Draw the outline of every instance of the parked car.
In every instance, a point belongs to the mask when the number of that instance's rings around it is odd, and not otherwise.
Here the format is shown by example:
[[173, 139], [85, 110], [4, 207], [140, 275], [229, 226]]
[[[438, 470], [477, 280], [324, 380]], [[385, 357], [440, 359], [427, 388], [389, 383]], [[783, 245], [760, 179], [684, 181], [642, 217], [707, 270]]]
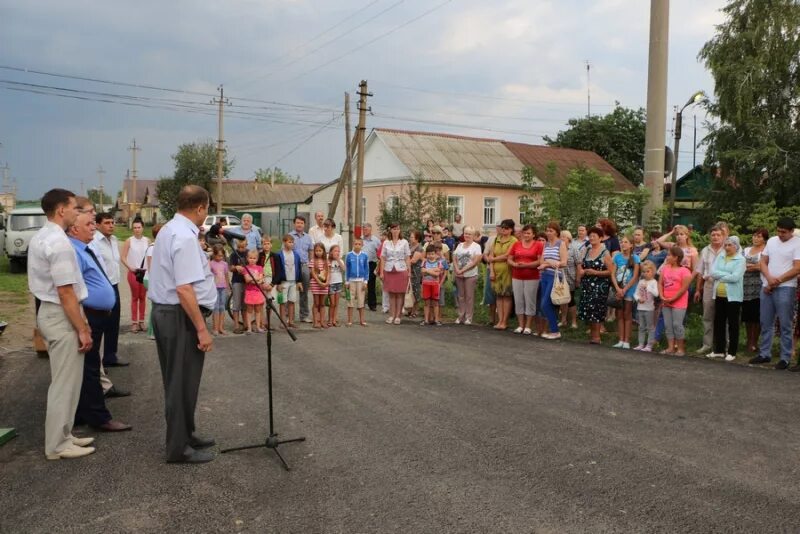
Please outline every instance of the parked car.
[[226, 218], [227, 222], [227, 227], [240, 226], [241, 223], [240, 218], [234, 215], [222, 214], [216, 214], [214, 215], [208, 215], [205, 220], [202, 226], [204, 232], [207, 232], [213, 224], [214, 224], [222, 217]]
[[31, 237], [48, 222], [42, 208], [19, 208], [13, 210], [4, 216], [3, 222], [0, 226], [0, 247], [9, 260], [11, 273], [25, 272], [26, 266], [28, 247]]

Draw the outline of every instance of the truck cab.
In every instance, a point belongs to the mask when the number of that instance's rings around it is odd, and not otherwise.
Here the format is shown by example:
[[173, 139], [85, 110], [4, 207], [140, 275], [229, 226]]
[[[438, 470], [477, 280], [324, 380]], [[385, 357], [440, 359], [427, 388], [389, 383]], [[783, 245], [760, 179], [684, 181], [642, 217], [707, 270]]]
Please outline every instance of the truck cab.
[[17, 208], [6, 214], [4, 220], [4, 229], [0, 231], [0, 242], [4, 254], [8, 257], [12, 273], [24, 272], [26, 268], [28, 246], [33, 235], [46, 224], [47, 220], [46, 216], [41, 208]]

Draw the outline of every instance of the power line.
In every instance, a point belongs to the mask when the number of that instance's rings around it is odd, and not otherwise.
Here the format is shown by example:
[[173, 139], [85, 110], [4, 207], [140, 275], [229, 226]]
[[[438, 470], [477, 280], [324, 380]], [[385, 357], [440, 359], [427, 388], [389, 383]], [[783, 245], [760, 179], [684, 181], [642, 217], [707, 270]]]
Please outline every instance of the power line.
[[288, 81], [293, 81], [319, 70], [322, 68], [340, 60], [349, 55], [362, 49], [382, 39], [419, 20], [440, 9], [453, 0], [445, 0], [432, 8], [415, 17], [368, 41], [332, 59], [296, 76]]
[[549, 134], [544, 134], [514, 130], [505, 130], [462, 124], [427, 120], [402, 117], [373, 113], [374, 116], [377, 117], [407, 122], [449, 127], [473, 130], [484, 131], [494, 133], [508, 134], [532, 137], [537, 137], [541, 138]]
[[341, 116], [335, 117], [325, 125], [317, 130], [288, 152], [276, 160], [275, 162], [268, 166], [268, 168], [274, 167], [281, 161], [295, 152], [304, 145], [324, 130], [326, 125], [328, 126], [335, 121], [343, 116], [343, 113]]

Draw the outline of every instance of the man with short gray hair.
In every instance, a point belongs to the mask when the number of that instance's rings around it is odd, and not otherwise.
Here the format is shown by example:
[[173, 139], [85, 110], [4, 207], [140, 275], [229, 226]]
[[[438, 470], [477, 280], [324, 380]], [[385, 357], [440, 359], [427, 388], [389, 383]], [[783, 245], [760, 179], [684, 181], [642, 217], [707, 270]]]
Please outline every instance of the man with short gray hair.
[[[253, 226], [253, 218], [251, 214], [245, 213], [242, 217], [241, 221], [240, 232], [245, 236], [247, 243], [247, 250], [256, 250], [261, 251], [262, 247], [261, 238], [261, 234], [258, 228]], [[234, 247], [236, 246], [234, 242]]]

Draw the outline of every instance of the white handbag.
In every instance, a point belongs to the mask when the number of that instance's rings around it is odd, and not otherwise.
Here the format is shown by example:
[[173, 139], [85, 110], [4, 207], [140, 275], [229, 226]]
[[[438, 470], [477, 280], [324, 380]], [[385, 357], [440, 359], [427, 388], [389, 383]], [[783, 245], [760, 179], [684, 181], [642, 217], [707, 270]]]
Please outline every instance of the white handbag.
[[559, 306], [564, 304], [568, 304], [571, 300], [571, 294], [568, 283], [564, 274], [560, 269], [556, 269], [554, 275], [554, 281], [550, 296], [553, 305]]

